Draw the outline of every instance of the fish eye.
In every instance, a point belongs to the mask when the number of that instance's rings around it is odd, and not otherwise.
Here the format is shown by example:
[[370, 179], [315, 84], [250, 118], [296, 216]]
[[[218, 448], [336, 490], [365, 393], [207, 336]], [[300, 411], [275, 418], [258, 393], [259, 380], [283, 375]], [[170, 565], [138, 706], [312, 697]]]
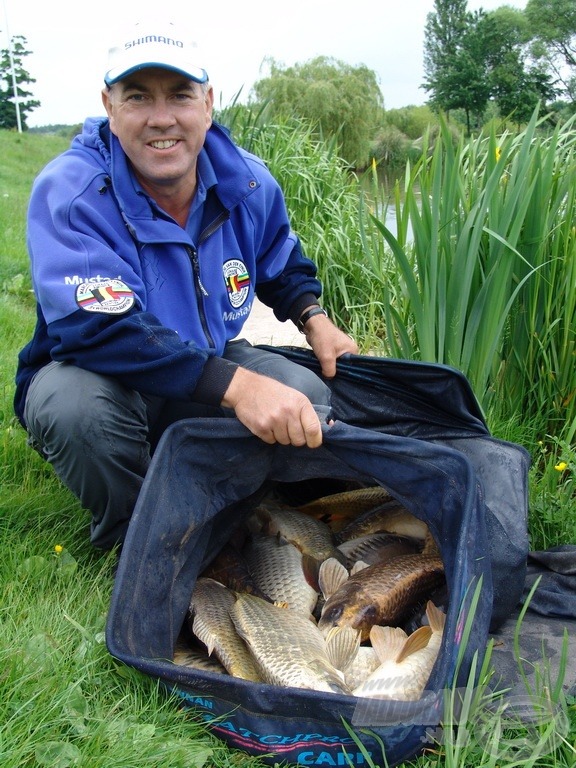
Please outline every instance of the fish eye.
[[325, 621], [329, 621], [334, 623], [342, 617], [343, 613], [343, 606], [339, 605], [336, 605], [332, 607], [328, 606], [328, 610], [324, 610], [322, 613], [322, 619]]
[[363, 610], [362, 615], [363, 620], [375, 622], [378, 617], [378, 612], [377, 607], [373, 605], [365, 606], [364, 612]]

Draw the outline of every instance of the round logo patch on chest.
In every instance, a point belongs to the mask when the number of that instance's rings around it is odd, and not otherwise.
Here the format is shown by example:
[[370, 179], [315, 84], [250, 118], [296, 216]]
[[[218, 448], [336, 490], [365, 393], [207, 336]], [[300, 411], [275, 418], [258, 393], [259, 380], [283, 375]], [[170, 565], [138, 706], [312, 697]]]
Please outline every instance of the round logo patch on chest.
[[250, 277], [245, 265], [241, 260], [233, 259], [224, 263], [223, 268], [223, 272], [230, 303], [234, 308], [240, 307], [246, 300], [249, 293]]
[[76, 291], [76, 301], [79, 307], [85, 311], [109, 314], [121, 314], [126, 312], [134, 306], [135, 301], [134, 292], [120, 279], [106, 279], [92, 282], [85, 282], [78, 285]]

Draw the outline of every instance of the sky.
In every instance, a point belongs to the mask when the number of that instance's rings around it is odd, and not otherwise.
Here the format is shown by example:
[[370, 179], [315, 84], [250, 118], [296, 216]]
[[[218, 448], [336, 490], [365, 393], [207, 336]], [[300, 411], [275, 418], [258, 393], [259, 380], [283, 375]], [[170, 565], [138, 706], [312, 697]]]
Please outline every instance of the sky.
[[[434, 0], [357, 0], [347, 3], [330, 0], [291, 0], [284, 4], [269, 0], [219, 0], [215, 3], [196, 3], [192, 0], [170, 0], [168, 18], [176, 22], [189, 24], [191, 37], [203, 52], [206, 70], [214, 87], [216, 107], [225, 106], [240, 92], [242, 101], [247, 97], [253, 84], [267, 74], [265, 60], [271, 58], [284, 67], [306, 62], [318, 56], [330, 57], [352, 66], [364, 65], [375, 72], [380, 84], [386, 109], [423, 104], [427, 95], [422, 88], [424, 31], [428, 13], [434, 12]], [[0, 48], [7, 48], [9, 36], [23, 35], [30, 54], [22, 62], [24, 69], [37, 81], [28, 87], [41, 106], [26, 116], [27, 127], [81, 123], [85, 117], [103, 114], [100, 95], [108, 50], [127, 23], [139, 20], [144, 12], [161, 5], [143, 0], [100, 0], [88, 4], [70, 0], [3, 0], [0, 18]], [[524, 9], [527, 0], [468, 0], [468, 10], [492, 10], [503, 5]]]

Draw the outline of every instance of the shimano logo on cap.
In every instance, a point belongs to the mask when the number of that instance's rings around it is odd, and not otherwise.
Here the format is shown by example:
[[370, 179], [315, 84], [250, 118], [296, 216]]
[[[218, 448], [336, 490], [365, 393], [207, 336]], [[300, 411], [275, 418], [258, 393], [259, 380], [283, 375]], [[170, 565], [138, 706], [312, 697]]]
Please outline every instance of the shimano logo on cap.
[[182, 41], [159, 35], [147, 35], [147, 36], [126, 42], [124, 46], [125, 50], [132, 48], [139, 45], [144, 45], [148, 43], [161, 43], [178, 47], [183, 49], [184, 45]]

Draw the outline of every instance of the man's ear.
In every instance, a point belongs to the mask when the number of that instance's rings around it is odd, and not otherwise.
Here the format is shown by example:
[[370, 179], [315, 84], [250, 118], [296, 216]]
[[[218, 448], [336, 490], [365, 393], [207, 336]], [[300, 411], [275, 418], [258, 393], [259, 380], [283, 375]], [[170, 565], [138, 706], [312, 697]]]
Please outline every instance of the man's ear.
[[214, 99], [214, 92], [211, 84], [205, 95], [205, 101], [207, 109], [207, 129], [211, 126], [212, 122], [212, 118]]
[[110, 122], [110, 128], [114, 134], [113, 117], [112, 100], [111, 93], [111, 89], [107, 87], [104, 87], [101, 92], [101, 96], [103, 105], [105, 109]]

